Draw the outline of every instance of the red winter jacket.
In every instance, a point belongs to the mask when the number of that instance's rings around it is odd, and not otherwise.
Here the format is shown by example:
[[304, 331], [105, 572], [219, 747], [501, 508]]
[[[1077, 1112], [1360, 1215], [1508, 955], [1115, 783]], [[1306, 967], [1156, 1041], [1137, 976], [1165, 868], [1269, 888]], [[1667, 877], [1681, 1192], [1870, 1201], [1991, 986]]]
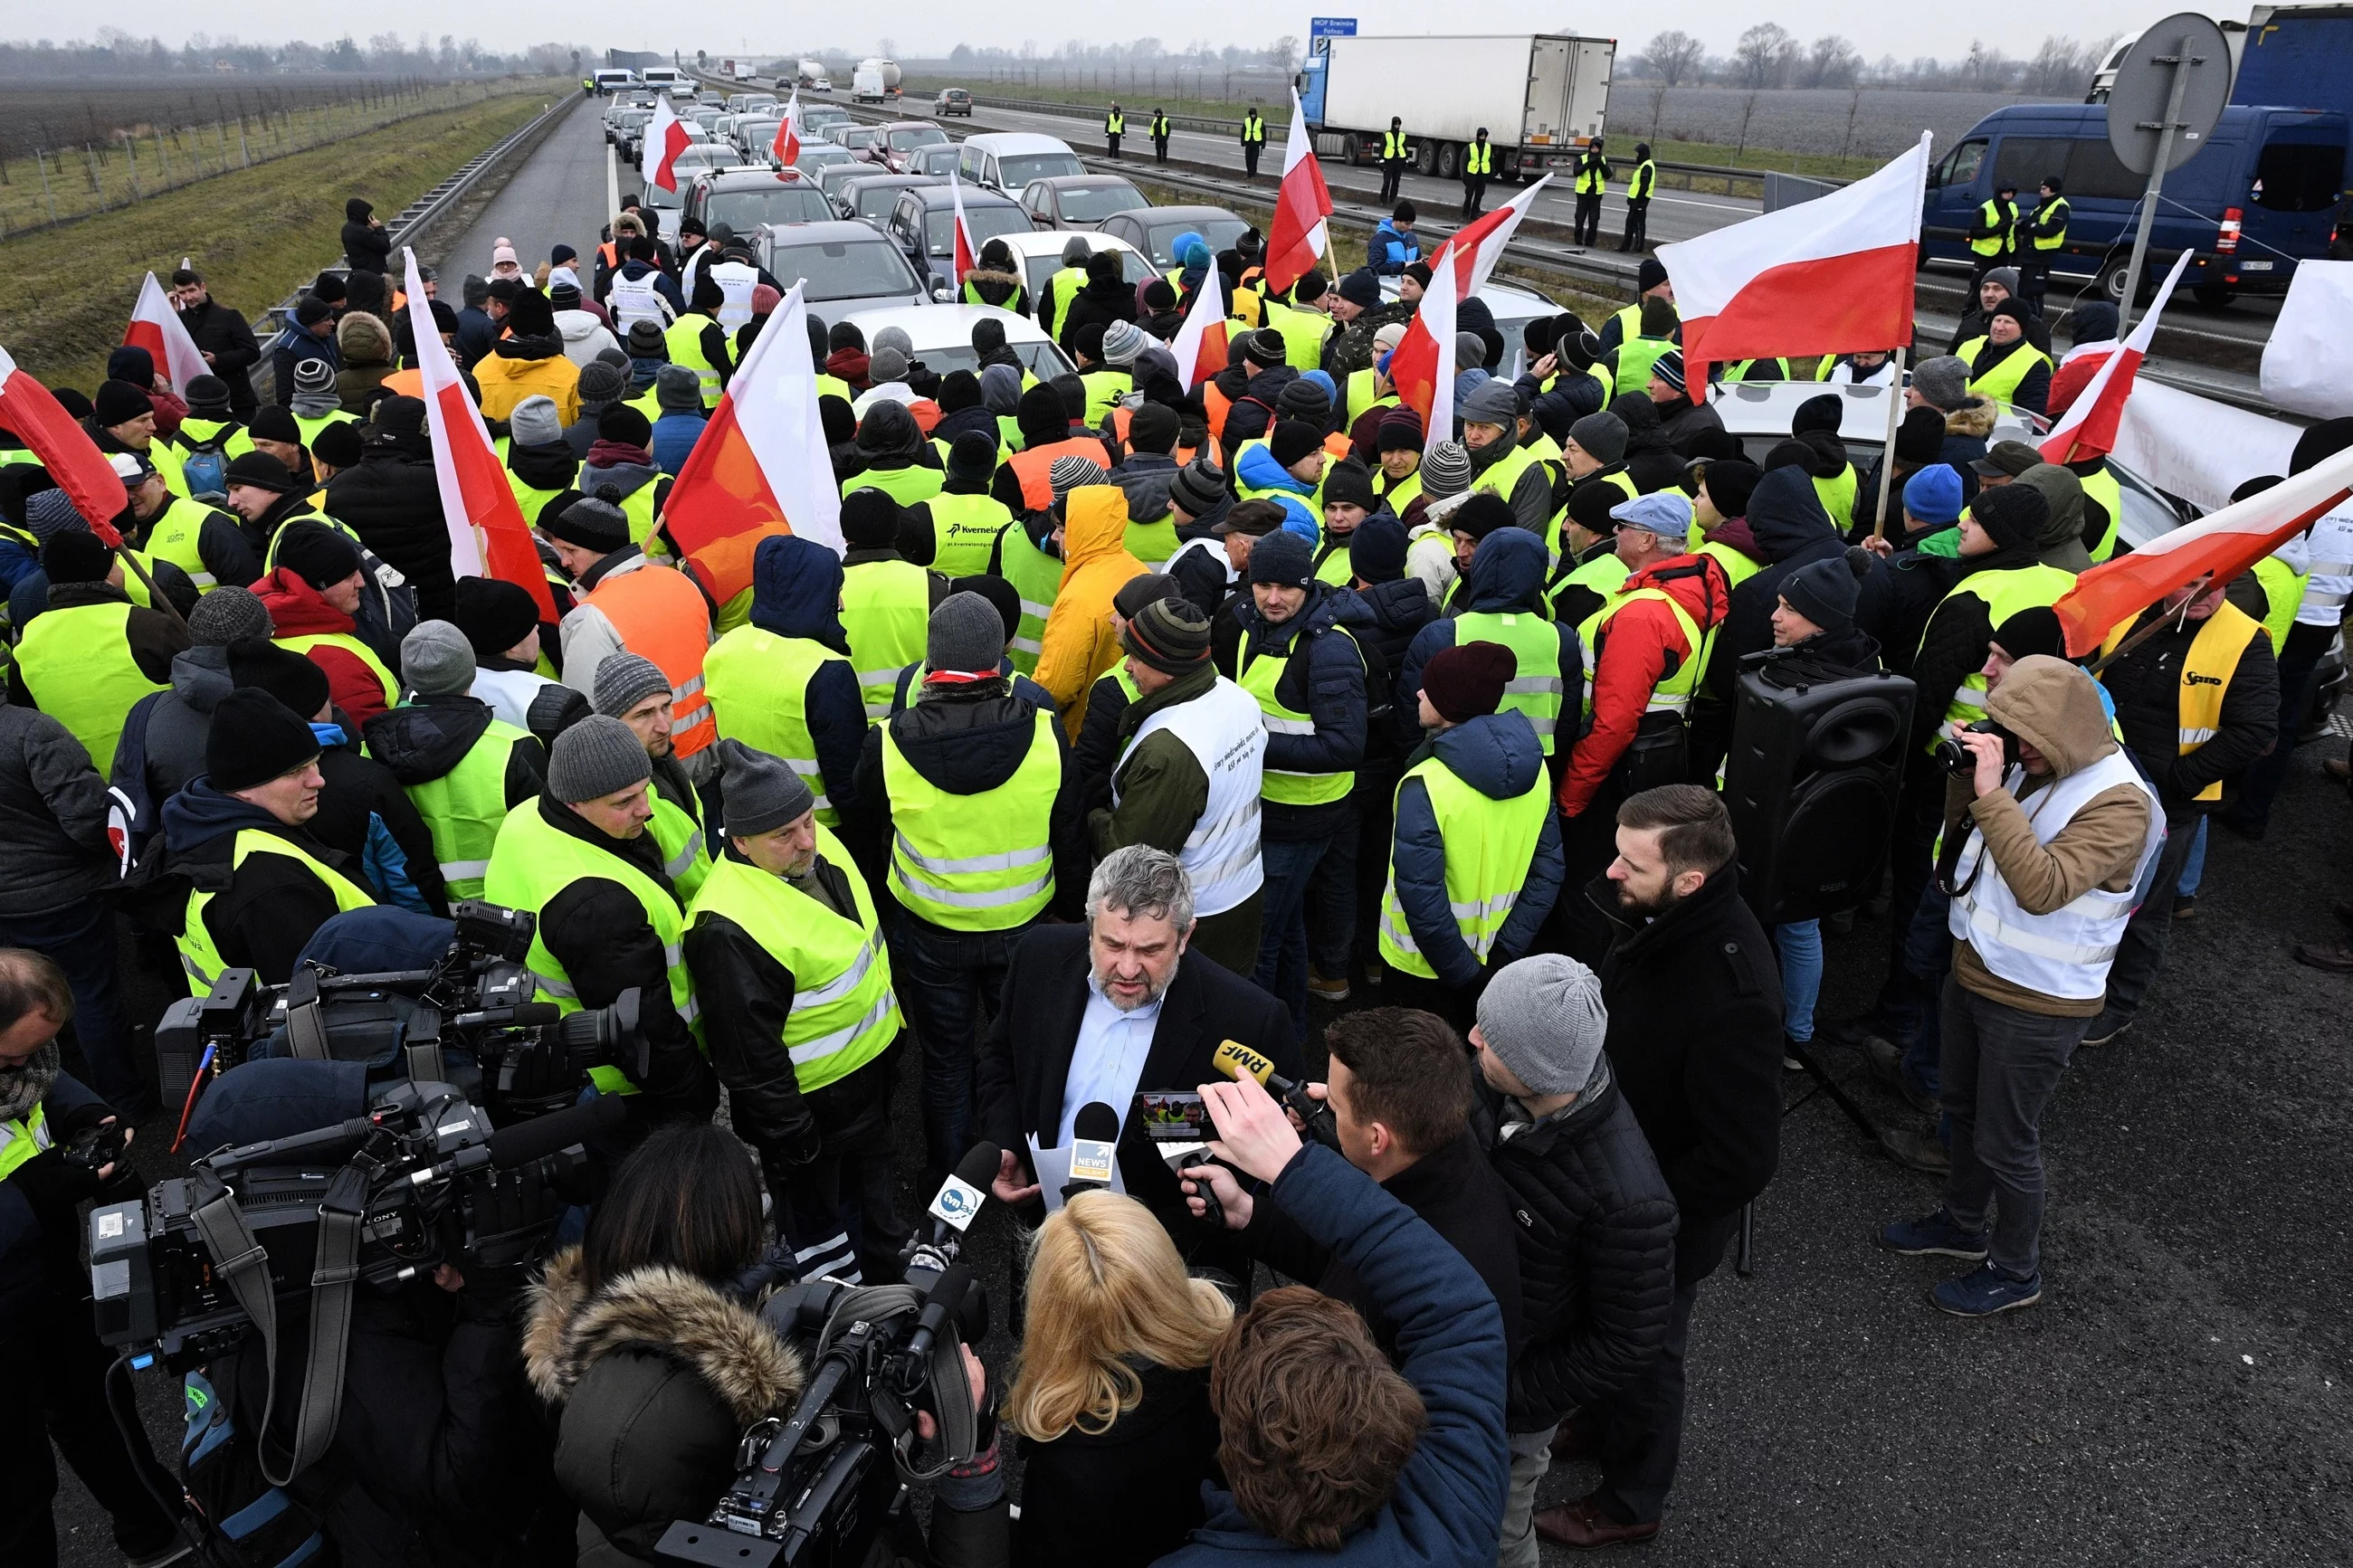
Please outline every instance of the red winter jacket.
[[[1608, 622], [1594, 678], [1592, 726], [1576, 743], [1559, 788], [1558, 802], [1565, 816], [1581, 815], [1631, 742], [1655, 686], [1694, 655], [1679, 622], [1667, 606], [1651, 599], [1630, 604]], [[1628, 577], [1619, 591], [1619, 596], [1644, 588], [1662, 588], [1678, 602], [1704, 634], [1722, 624], [1728, 609], [1729, 585], [1722, 568], [1712, 557], [1688, 554], [1660, 562]]]
[[[292, 571], [280, 567], [252, 585], [253, 591], [269, 610], [279, 643], [294, 637], [332, 634], [356, 636], [353, 619], [322, 598], [321, 594]], [[305, 649], [306, 656], [328, 675], [332, 701], [360, 725], [387, 710], [383, 683], [373, 668], [348, 648], [322, 643]]]
[[2113, 351], [2104, 351], [2070, 357], [2052, 373], [2051, 384], [2046, 397], [2046, 416], [2055, 423], [2083, 393]]

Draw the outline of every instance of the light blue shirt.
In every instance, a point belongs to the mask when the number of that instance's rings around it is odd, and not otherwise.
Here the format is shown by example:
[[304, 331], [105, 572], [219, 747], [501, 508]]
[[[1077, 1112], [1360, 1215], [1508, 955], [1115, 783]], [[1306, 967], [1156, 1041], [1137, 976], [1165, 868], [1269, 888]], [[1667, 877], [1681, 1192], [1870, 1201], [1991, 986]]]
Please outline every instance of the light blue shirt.
[[1115, 1110], [1124, 1128], [1155, 1032], [1161, 998], [1129, 1012], [1121, 1011], [1105, 996], [1090, 965], [1088, 979], [1089, 998], [1082, 1016], [1068, 1075], [1055, 1146], [1067, 1147], [1071, 1143], [1076, 1113], [1088, 1103], [1098, 1100]]

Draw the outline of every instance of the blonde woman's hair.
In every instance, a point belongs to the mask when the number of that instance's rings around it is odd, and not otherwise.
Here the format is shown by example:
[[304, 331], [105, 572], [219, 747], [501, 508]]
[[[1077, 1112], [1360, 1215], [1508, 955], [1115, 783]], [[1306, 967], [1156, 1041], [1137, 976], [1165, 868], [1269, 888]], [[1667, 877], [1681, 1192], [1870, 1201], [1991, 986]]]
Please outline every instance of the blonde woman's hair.
[[1143, 1384], [1129, 1357], [1178, 1370], [1206, 1366], [1232, 1318], [1232, 1306], [1213, 1284], [1187, 1277], [1182, 1259], [1157, 1220], [1134, 1199], [1100, 1189], [1081, 1194], [1045, 1222], [1035, 1237], [1029, 1272], [1027, 1332], [1003, 1415], [1008, 1425], [1032, 1441], [1051, 1441], [1071, 1428], [1100, 1435], [1143, 1399]]

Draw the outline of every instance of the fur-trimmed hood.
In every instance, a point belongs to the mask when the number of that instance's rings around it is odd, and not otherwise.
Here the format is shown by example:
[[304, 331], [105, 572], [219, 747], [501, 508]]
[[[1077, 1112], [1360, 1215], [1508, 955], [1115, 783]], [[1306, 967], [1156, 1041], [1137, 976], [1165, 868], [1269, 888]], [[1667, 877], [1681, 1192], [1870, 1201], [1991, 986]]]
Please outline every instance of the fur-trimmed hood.
[[564, 1404], [599, 1358], [620, 1349], [643, 1348], [690, 1365], [744, 1425], [790, 1409], [804, 1385], [804, 1369], [798, 1356], [759, 1316], [700, 1279], [664, 1266], [632, 1270], [590, 1299], [586, 1293], [580, 1248], [572, 1247], [555, 1255], [533, 1289], [530, 1317], [522, 1345], [527, 1373], [536, 1391], [551, 1404]]
[[1982, 440], [1990, 437], [1998, 418], [1998, 409], [1990, 399], [1974, 396], [1961, 407], [1946, 414], [1946, 429], [1948, 436], [1965, 437]]

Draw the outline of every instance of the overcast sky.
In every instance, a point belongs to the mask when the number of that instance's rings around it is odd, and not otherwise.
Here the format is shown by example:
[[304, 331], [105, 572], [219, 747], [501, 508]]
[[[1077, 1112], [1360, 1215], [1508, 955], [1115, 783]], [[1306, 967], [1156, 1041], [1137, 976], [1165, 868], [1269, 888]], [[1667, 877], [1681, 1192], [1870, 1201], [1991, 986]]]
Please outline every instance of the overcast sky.
[[[508, 49], [554, 37], [586, 46], [776, 54], [808, 50], [866, 51], [889, 36], [902, 55], [944, 53], [956, 42], [1016, 46], [1033, 38], [1043, 54], [1071, 37], [1099, 42], [1133, 37], [1155, 24], [1164, 43], [1179, 49], [1198, 37], [1257, 47], [1285, 33], [1306, 37], [1311, 15], [1354, 15], [1366, 33], [1504, 32], [1518, 28], [1609, 34], [1637, 9], [1641, 20], [1620, 38], [1630, 53], [1659, 30], [1678, 26], [1702, 38], [1715, 54], [1727, 53], [1742, 29], [1758, 20], [1777, 20], [1804, 39], [1834, 31], [1852, 39], [1866, 58], [1958, 57], [1979, 37], [2014, 56], [2031, 55], [2046, 28], [2029, 14], [1963, 5], [1885, 4], [1885, 0], [1812, 0], [1774, 6], [1749, 0], [1657, 0], [1641, 6], [1505, 0], [1441, 14], [1472, 21], [1472, 27], [1434, 28], [1430, 5], [1398, 0], [1364, 0], [1323, 7], [1269, 7], [1253, 0], [1192, 0], [1140, 12], [1130, 5], [1007, 5], [974, 0], [860, 8], [881, 25], [875, 33], [827, 26], [820, 36], [798, 37], [786, 16], [723, 37], [708, 16], [692, 24], [702, 35], [685, 37], [664, 20], [670, 9], [635, 0], [573, 0], [564, 5], [486, 6], [474, 0], [418, 0], [363, 14], [301, 0], [218, 0], [205, 5], [132, 10], [114, 17], [23, 0], [0, 0], [0, 37], [64, 38], [108, 22], [178, 45], [194, 30], [254, 40], [291, 37], [324, 43], [344, 29], [360, 37], [384, 30], [477, 37], [486, 45]], [[2079, 0], [2042, 13], [2053, 26], [2082, 39], [2136, 29], [2181, 7], [2138, 0]], [[2243, 20], [2247, 7], [2240, 5], [2211, 14]], [[1050, 33], [1050, 19], [1067, 19], [1067, 31]]]

